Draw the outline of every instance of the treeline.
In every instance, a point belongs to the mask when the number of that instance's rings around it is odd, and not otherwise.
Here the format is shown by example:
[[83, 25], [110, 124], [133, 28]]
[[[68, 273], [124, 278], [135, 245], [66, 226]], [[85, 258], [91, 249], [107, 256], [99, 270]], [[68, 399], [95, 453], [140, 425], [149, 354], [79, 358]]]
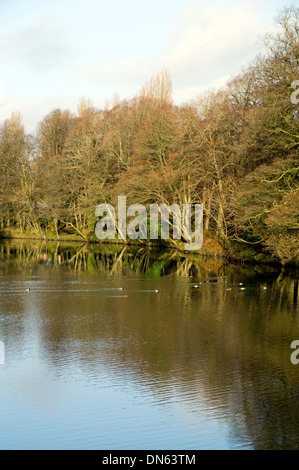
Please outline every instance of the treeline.
[[169, 72], [163, 71], [153, 79], [131, 100], [120, 101], [116, 98], [102, 110], [96, 109], [89, 100], [81, 99], [76, 115], [67, 110], [54, 109], [39, 125], [36, 136], [26, 135], [20, 114], [15, 113], [0, 126], [0, 200], [1, 210], [0, 229], [4, 232], [12, 229], [43, 235], [47, 231], [55, 232], [58, 238], [61, 230], [70, 230], [87, 240], [94, 238], [95, 208], [99, 203], [108, 202], [116, 206], [118, 195], [126, 195], [129, 204], [138, 202], [147, 205], [151, 203], [204, 203], [204, 229], [228, 245], [235, 241], [267, 248], [284, 263], [296, 261], [299, 257], [299, 102], [299, 95], [291, 86], [299, 77], [299, 9], [292, 7], [283, 11], [276, 20], [277, 33], [263, 38], [268, 50], [220, 90], [208, 92], [187, 105], [175, 106], [172, 101], [172, 86]]

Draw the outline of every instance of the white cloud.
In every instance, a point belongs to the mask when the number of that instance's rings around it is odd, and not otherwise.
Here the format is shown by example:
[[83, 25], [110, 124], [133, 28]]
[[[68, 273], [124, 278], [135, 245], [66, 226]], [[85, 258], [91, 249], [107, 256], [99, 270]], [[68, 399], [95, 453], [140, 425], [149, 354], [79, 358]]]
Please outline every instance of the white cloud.
[[[0, 36], [0, 61], [5, 64], [1, 80], [5, 83], [6, 94], [0, 103], [0, 120], [4, 119], [15, 109], [22, 111], [27, 129], [32, 132], [39, 120], [56, 107], [75, 109], [81, 96], [90, 97], [97, 107], [101, 107], [116, 91], [124, 98], [133, 96], [151, 76], [156, 74], [163, 68], [169, 68], [173, 81], [174, 97], [177, 104], [193, 99], [200, 93], [212, 87], [218, 88], [224, 85], [231, 75], [240, 71], [259, 52], [258, 37], [272, 28], [272, 18], [277, 6], [267, 5], [261, 0], [189, 0], [163, 36], [155, 36], [154, 23], [152, 29], [154, 48], [147, 47], [142, 60], [138, 60], [143, 37], [139, 28], [135, 30], [131, 23], [127, 35], [131, 41], [125, 42], [126, 17], [122, 18], [123, 29], [118, 31], [113, 22], [94, 28], [98, 22], [97, 15], [93, 14], [93, 26], [89, 32], [86, 24], [77, 16], [81, 2], [77, 3], [77, 13], [67, 21], [67, 15], [58, 15], [60, 10], [56, 3], [54, 10], [44, 15], [39, 12], [17, 26], [13, 33], [6, 27], [6, 37]], [[109, 18], [113, 20], [112, 9]]]
[[261, 1], [235, 0], [222, 1], [191, 0], [186, 5], [166, 36], [160, 52], [156, 57], [145, 57], [143, 61], [101, 61], [87, 65], [79, 65], [69, 68], [68, 72], [73, 79], [79, 78], [101, 84], [112, 84], [120, 87], [126, 84], [135, 84], [139, 86], [163, 68], [168, 68], [173, 78], [176, 101], [181, 102], [195, 97], [193, 93], [198, 93], [208, 88], [223, 86], [230, 76], [248, 64], [259, 51], [258, 42], [258, 36], [265, 33], [271, 26], [271, 20], [262, 10]]
[[213, 84], [223, 85], [230, 75], [238, 72], [244, 66], [259, 52], [258, 42], [258, 36], [265, 33], [271, 26], [271, 21], [267, 21], [267, 16], [262, 14], [260, 2], [256, 2], [230, 0], [225, 2], [219, 0], [212, 2], [191, 0], [188, 4], [170, 31], [160, 60], [171, 70], [176, 85], [180, 88], [209, 87]]
[[24, 124], [27, 132], [33, 133], [36, 129], [39, 122], [54, 109], [58, 108], [65, 109], [69, 109], [74, 113], [76, 110], [77, 102], [75, 104], [72, 96], [64, 95], [46, 96], [42, 99], [39, 97], [32, 95], [28, 96], [12, 95], [6, 95], [4, 103], [0, 107], [0, 122], [10, 117], [11, 113], [14, 111], [19, 111], [23, 117]]
[[5, 95], [4, 82], [3, 84], [0, 80], [0, 106], [2, 106], [4, 104], [5, 100]]
[[132, 84], [132, 82], [138, 83], [141, 79], [142, 81], [146, 76], [151, 65], [151, 58], [143, 61], [105, 61], [93, 64], [81, 66], [74, 66], [68, 69], [67, 73], [74, 77], [78, 77], [90, 80], [97, 84], [102, 83], [107, 83], [116, 85], [118, 84], [127, 83]]
[[9, 34], [4, 37], [0, 38], [0, 58], [9, 64], [15, 61], [20, 61], [38, 70], [47, 70], [61, 64], [68, 54], [68, 50], [66, 38], [62, 30], [56, 20], [48, 16], [44, 16], [37, 19], [32, 23], [22, 27], [17, 31]]

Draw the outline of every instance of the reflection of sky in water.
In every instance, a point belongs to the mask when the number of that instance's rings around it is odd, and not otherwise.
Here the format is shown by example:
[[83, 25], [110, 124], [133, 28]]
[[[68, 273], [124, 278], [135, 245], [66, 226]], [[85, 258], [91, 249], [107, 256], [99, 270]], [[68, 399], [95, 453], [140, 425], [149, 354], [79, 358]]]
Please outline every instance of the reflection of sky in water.
[[142, 449], [195, 449], [199, 446], [203, 448], [228, 448], [226, 427], [204, 409], [193, 419], [189, 409], [184, 410], [181, 405], [171, 398], [164, 403], [156, 404], [156, 397], [136, 389], [135, 384], [127, 381], [124, 386], [110, 379], [104, 374], [99, 376], [94, 383], [86, 383], [78, 377], [73, 376], [71, 380], [55, 378], [30, 367], [22, 367], [22, 373], [16, 370], [17, 376], [11, 373], [7, 378], [9, 386], [5, 380], [5, 389], [1, 391], [2, 422], [6, 423], [0, 434], [1, 448], [11, 448], [20, 446], [24, 448], [63, 448]]
[[12, 269], [7, 276], [0, 276], [0, 339], [5, 342], [6, 364], [0, 367], [0, 445], [1, 449], [18, 448], [182, 449], [256, 448], [294, 446], [298, 424], [298, 369], [290, 364], [290, 345], [298, 333], [298, 306], [295, 302], [296, 286], [291, 278], [283, 290], [273, 277], [265, 280], [269, 289], [261, 290], [261, 280], [245, 279], [246, 291], [240, 291], [238, 274], [214, 285], [205, 284], [196, 289], [192, 286], [194, 279], [173, 276], [166, 278], [129, 276], [109, 277], [104, 273], [71, 272], [44, 266], [33, 271], [25, 267], [19, 274]]

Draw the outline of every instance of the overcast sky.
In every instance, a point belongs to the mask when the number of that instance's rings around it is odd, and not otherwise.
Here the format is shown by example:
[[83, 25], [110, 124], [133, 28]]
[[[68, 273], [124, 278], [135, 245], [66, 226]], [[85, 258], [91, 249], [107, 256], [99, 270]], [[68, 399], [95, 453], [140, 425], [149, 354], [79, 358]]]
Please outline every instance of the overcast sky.
[[184, 0], [52, 0], [0, 0], [0, 122], [9, 117], [12, 111], [21, 111], [27, 132], [33, 132], [38, 122], [55, 107], [76, 111], [79, 100], [83, 96], [91, 99], [96, 107], [101, 108], [116, 91], [122, 99], [132, 97], [152, 75], [156, 75], [163, 68], [169, 68], [173, 81], [174, 99], [177, 104], [193, 99], [202, 91], [223, 85], [230, 76], [241, 70], [262, 48], [258, 37], [273, 28], [273, 17], [285, 6], [292, 4], [291, 0]]

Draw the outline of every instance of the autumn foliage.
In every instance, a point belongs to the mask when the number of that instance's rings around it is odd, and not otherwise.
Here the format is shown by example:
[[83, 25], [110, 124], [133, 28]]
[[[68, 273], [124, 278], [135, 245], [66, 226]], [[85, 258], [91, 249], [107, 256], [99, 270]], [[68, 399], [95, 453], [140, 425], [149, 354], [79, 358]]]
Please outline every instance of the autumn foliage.
[[247, 68], [231, 79], [223, 89], [205, 94], [185, 105], [177, 106], [173, 104], [171, 77], [165, 70], [149, 81], [135, 97], [121, 102], [117, 99], [103, 110], [96, 109], [90, 101], [82, 99], [75, 115], [66, 110], [54, 110], [40, 122], [35, 138], [25, 134], [20, 115], [15, 114], [0, 126], [0, 180], [1, 230], [17, 226], [19, 230], [40, 233], [53, 229], [58, 235], [65, 229], [73, 230], [87, 241], [93, 232], [95, 223], [94, 208], [102, 202], [116, 203], [118, 195], [126, 195], [128, 202], [177, 204], [192, 203], [204, 203], [204, 229], [228, 246], [235, 241], [269, 250], [284, 263], [299, 260], [299, 105], [291, 101], [292, 83], [299, 79], [299, 9], [289, 8], [284, 10], [276, 20], [277, 34], [265, 36], [266, 53], [256, 58]]

